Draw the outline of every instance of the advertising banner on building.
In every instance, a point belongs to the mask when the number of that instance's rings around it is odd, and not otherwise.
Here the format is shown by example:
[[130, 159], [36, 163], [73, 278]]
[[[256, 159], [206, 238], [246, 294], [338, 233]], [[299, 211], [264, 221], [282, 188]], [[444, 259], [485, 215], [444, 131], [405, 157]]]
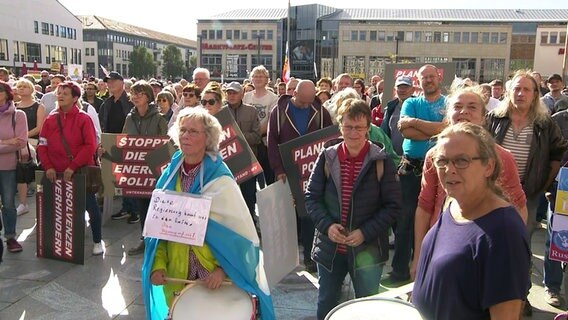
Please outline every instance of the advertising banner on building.
[[85, 223], [86, 197], [85, 176], [81, 174], [74, 174], [72, 181], [65, 181], [60, 175], [53, 184], [45, 176], [45, 171], [36, 171], [36, 191], [37, 231], [36, 248], [38, 257], [46, 258], [79, 264], [84, 264]]
[[311, 173], [314, 169], [317, 158], [323, 149], [326, 142], [332, 139], [339, 137], [340, 133], [337, 124], [314, 132], [289, 141], [279, 145], [279, 147], [286, 176], [293, 196], [295, 200], [296, 208], [298, 214], [303, 216], [307, 215], [305, 208], [304, 196]]
[[102, 144], [105, 151], [102, 157], [102, 167], [104, 190], [105, 196], [111, 197], [115, 195], [131, 197], [137, 197], [150, 198], [154, 189], [158, 179], [170, 161], [175, 149], [168, 136], [145, 136], [118, 134], [112, 134], [102, 133]]
[[252, 150], [248, 144], [242, 132], [238, 126], [228, 108], [222, 108], [215, 116], [220, 122], [222, 129], [222, 134], [220, 138], [220, 143], [219, 150], [225, 162], [233, 174], [238, 184], [248, 180], [261, 173], [262, 169]]
[[[414, 95], [418, 96], [423, 94], [419, 82], [418, 71], [425, 63], [418, 63], [406, 64], [402, 63], [400, 64], [385, 64], [384, 85], [384, 91], [382, 99], [383, 104], [392, 100], [395, 96], [394, 84], [397, 77], [402, 76], [408, 76], [412, 78], [415, 89]], [[455, 63], [436, 63], [435, 66], [437, 67], [442, 78], [442, 93], [445, 94], [450, 87], [455, 76], [456, 67]]]

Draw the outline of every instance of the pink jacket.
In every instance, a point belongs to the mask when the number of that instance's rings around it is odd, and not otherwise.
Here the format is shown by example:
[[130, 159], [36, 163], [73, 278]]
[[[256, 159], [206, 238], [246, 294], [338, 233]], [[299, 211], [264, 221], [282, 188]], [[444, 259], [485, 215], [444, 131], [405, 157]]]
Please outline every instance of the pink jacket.
[[[11, 139], [17, 136], [22, 139], [24, 146], [27, 142], [27, 134], [28, 130], [26, 114], [22, 111], [17, 109], [16, 108], [13, 102], [11, 102], [11, 106], [4, 112], [0, 114], [0, 140], [6, 140]], [[0, 170], [16, 170], [16, 151], [21, 148], [17, 146], [4, 144], [0, 144]], [[12, 124], [12, 117], [15, 111], [15, 134]]]

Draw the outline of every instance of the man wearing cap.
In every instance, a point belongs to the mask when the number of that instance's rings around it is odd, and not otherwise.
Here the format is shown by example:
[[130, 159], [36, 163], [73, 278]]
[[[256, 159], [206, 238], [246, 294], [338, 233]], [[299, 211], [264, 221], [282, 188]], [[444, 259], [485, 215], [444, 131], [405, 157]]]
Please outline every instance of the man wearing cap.
[[57, 100], [56, 93], [57, 86], [61, 83], [65, 81], [65, 77], [61, 74], [57, 74], [52, 77], [51, 82], [51, 91], [45, 94], [44, 95], [40, 101], [40, 104], [43, 104], [45, 108], [45, 114], [47, 115], [51, 113], [52, 111], [56, 109], [56, 104]]
[[395, 82], [396, 97], [386, 104], [384, 118], [381, 127], [386, 134], [391, 139], [394, 150], [400, 157], [403, 154], [402, 145], [404, 139], [397, 125], [400, 118], [400, 114], [402, 106], [405, 100], [413, 96], [415, 88], [414, 89], [412, 77], [404, 76], [399, 76]]
[[[118, 134], [122, 133], [126, 117], [134, 106], [124, 88], [124, 80], [121, 74], [117, 72], [111, 72], [103, 80], [107, 85], [110, 96], [104, 102], [101, 106], [99, 112], [99, 119], [101, 127], [103, 133], [111, 133]], [[135, 201], [130, 198], [123, 197], [122, 206], [121, 210], [117, 213], [112, 215], [112, 219], [115, 220], [139, 216], [136, 208]], [[136, 223], [132, 219], [131, 223]]]
[[547, 85], [550, 91], [543, 96], [541, 100], [547, 107], [550, 115], [562, 110], [558, 110], [557, 105], [558, 101], [563, 100], [568, 101], [568, 96], [562, 94], [562, 90], [564, 89], [564, 85], [562, 77], [558, 74], [553, 74], [548, 78]]
[[[256, 108], [250, 105], [243, 103], [243, 97], [244, 93], [241, 84], [237, 82], [232, 82], [225, 87], [226, 97], [226, 105], [231, 112], [236, 122], [243, 134], [247, 142], [255, 154], [257, 153], [257, 145], [261, 142], [260, 129], [260, 122], [258, 116], [258, 112]], [[240, 184], [240, 188], [248, 208], [256, 224], [257, 219], [255, 217], [256, 191], [256, 178], [254, 177]]]

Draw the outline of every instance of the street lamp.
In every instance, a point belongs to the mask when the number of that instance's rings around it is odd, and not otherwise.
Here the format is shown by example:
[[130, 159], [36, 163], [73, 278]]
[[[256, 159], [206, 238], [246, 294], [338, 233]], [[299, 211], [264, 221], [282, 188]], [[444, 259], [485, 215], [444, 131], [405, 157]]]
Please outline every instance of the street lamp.
[[198, 41], [198, 62], [197, 60], [198, 66], [196, 67], [201, 67], [202, 65], [202, 35], [197, 35]]
[[395, 36], [395, 53], [394, 62], [397, 63], [398, 61], [399, 45], [399, 40], [398, 36]]
[[335, 68], [336, 50], [336, 44], [337, 36], [333, 35], [332, 38], [333, 42], [332, 51], [332, 77], [335, 77]]
[[261, 60], [260, 62], [261, 56], [261, 48], [260, 43], [261, 38], [259, 33], [256, 38], [257, 38], [257, 66], [260, 65], [261, 65]]
[[14, 53], [13, 64], [13, 73], [15, 77], [16, 75], [16, 60], [18, 56], [18, 54], [16, 53]]

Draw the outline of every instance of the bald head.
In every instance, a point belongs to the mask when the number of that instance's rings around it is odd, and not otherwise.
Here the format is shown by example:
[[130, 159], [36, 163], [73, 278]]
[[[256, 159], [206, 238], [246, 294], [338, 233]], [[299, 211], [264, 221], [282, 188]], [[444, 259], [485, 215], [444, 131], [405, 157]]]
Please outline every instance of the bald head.
[[294, 94], [294, 103], [296, 106], [301, 108], [310, 106], [313, 102], [315, 98], [316, 91], [315, 86], [313, 82], [309, 80], [300, 80], [297, 85]]
[[418, 75], [421, 87], [423, 90], [426, 98], [432, 97], [436, 97], [442, 92], [440, 87], [442, 79], [437, 68], [434, 65], [428, 64], [421, 67], [418, 72]]

